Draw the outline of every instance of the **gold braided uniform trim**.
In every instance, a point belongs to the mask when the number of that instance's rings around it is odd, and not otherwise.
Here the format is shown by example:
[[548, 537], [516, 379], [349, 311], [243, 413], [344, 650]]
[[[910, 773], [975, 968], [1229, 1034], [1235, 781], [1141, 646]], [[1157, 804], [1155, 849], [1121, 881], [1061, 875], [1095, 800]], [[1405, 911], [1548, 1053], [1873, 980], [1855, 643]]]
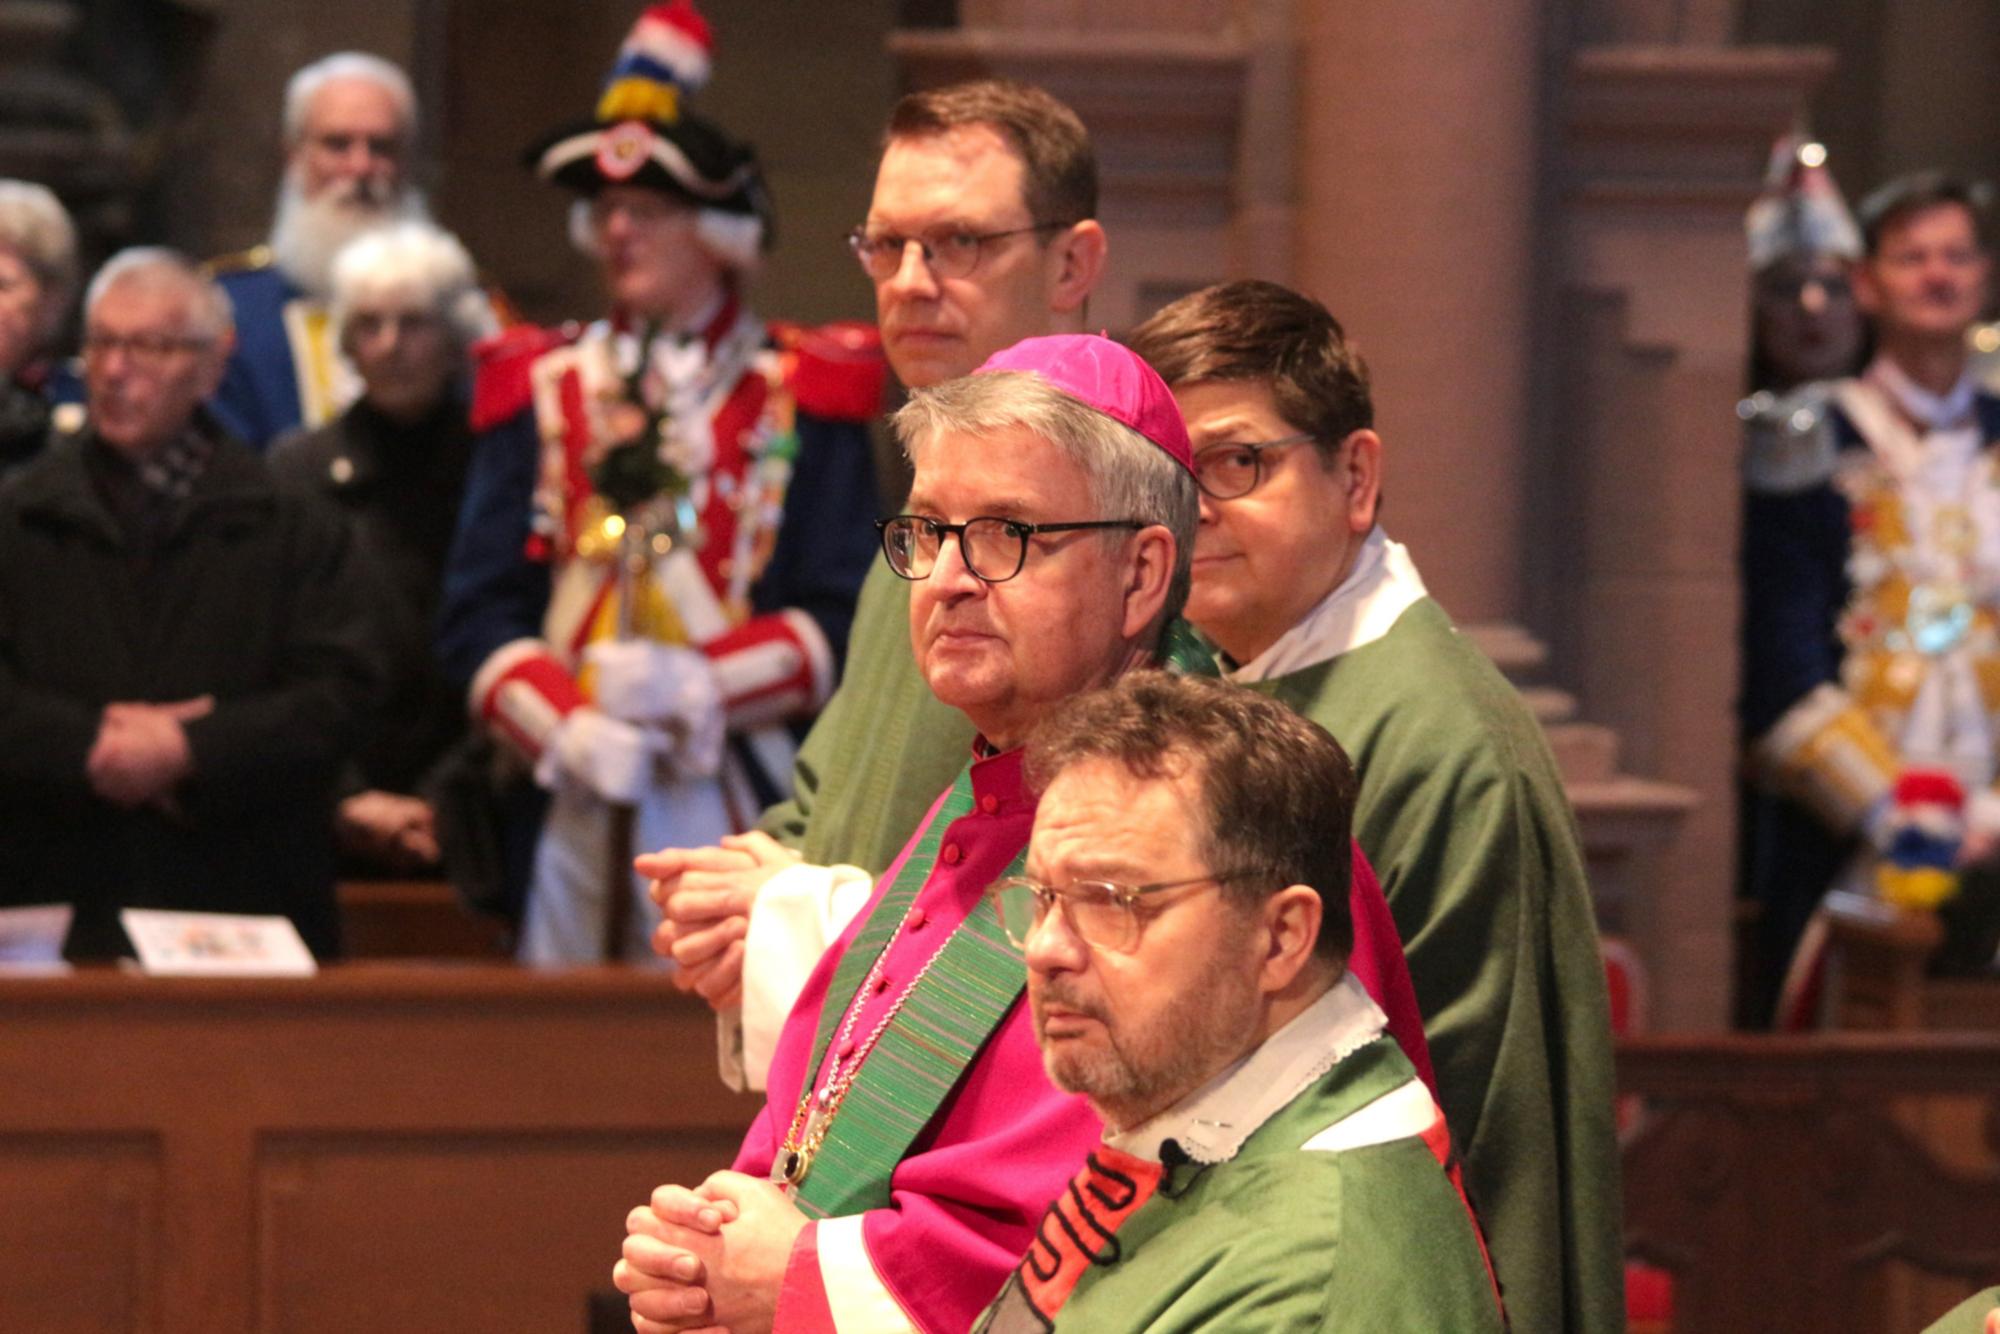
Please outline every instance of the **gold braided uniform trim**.
[[1889, 796], [1900, 767], [1898, 756], [1867, 715], [1844, 691], [1827, 683], [1816, 688], [1791, 708], [1751, 749], [1752, 766], [1766, 782], [1802, 802], [1833, 829], [1844, 832], [1856, 828], [1875, 803]]
[[1851, 653], [1843, 667], [1843, 675], [1854, 702], [1873, 718], [1900, 718], [1906, 716], [1925, 677], [1926, 665], [1920, 654], [1910, 650], [1894, 651], [1872, 649], [1867, 651]]
[[273, 250], [266, 244], [260, 244], [250, 248], [216, 257], [207, 261], [200, 266], [206, 276], [213, 277], [267, 267], [274, 262]]

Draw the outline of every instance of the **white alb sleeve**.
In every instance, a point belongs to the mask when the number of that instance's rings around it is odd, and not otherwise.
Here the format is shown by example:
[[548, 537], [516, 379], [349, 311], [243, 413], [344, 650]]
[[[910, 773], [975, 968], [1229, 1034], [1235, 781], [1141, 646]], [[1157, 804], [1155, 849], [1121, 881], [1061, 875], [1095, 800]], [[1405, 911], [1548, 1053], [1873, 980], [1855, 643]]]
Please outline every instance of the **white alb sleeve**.
[[780, 870], [759, 890], [750, 913], [745, 939], [741, 1008], [719, 1014], [719, 1064], [723, 1080], [733, 1089], [763, 1090], [779, 1034], [813, 967], [863, 907], [873, 889], [873, 877], [852, 864], [828, 867], [800, 864]]

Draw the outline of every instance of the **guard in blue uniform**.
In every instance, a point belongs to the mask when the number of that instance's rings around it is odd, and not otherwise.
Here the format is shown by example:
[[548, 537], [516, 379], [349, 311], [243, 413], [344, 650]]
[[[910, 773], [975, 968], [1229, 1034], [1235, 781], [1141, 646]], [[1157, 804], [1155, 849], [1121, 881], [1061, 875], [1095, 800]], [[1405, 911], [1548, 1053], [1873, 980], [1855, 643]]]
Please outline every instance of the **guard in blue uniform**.
[[[231, 300], [241, 336], [211, 408], [232, 433], [260, 450], [276, 437], [303, 425], [316, 427], [338, 414], [347, 371], [340, 364], [324, 300], [310, 297], [276, 266], [268, 246], [261, 246], [215, 262], [211, 272]], [[301, 379], [325, 388], [318, 411], [308, 415], [302, 405]]]
[[[1980, 390], [1968, 364], [1966, 334], [1984, 303], [1988, 270], [1974, 191], [1933, 175], [1894, 182], [1862, 205], [1865, 253], [1853, 270], [1856, 297], [1875, 325], [1877, 353], [1860, 375], [1796, 390], [1764, 410], [1751, 412], [1744, 544], [1745, 684], [1742, 709], [1752, 775], [1778, 802], [1750, 829], [1749, 883], [1763, 907], [1761, 950], [1767, 975], [1784, 966], [1824, 890], [1835, 885], [1896, 900], [1916, 887], [1937, 907], [1937, 878], [1902, 875], [1892, 850], [1908, 825], [1897, 792], [1963, 791], [1963, 810], [1949, 813], [1955, 864], [1970, 867], [1987, 859], [2000, 829], [2000, 552], [2000, 400]], [[1780, 1020], [1809, 1020], [1810, 989], [1795, 986]], [[1794, 982], [1807, 982], [1811, 969], [1795, 965]]]

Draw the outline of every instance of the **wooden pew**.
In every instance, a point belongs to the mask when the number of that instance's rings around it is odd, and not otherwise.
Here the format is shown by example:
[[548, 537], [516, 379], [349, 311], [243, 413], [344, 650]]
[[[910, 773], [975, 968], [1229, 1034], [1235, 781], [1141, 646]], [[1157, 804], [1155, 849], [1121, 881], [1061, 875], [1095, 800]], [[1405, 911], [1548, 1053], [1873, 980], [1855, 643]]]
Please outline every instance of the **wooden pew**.
[[0, 978], [0, 1331], [52, 1334], [225, 1334], [303, 1330], [362, 1334], [464, 1329], [490, 1334], [582, 1331], [588, 1292], [607, 1287], [628, 1211], [662, 1181], [695, 1181], [728, 1162], [759, 1101], [726, 1093], [715, 1076], [713, 1017], [655, 973], [611, 969], [556, 973], [483, 965], [421, 967], [351, 964], [298, 980], [151, 979], [109, 969], [50, 979]]
[[1928, 961], [1943, 939], [1943, 929], [1934, 913], [1903, 910], [1864, 896], [1838, 891], [1828, 894], [1822, 906], [1828, 932], [1823, 1011], [1830, 1026], [1843, 1029], [1966, 1030], [2000, 1032], [2000, 978], [1930, 978], [1925, 974]]
[[[1643, 1097], [1646, 1110], [1623, 1150], [1627, 1251], [1674, 1273], [1674, 1330], [1687, 1334], [1905, 1331], [1916, 1326], [1869, 1324], [1867, 1313], [1884, 1310], [1883, 1285], [1897, 1277], [1897, 1265], [1956, 1280], [1926, 1320], [2000, 1275], [2000, 1035], [1836, 1033], [1801, 1036], [1645, 1037], [1619, 1044], [1619, 1089]], [[1988, 1152], [1981, 1166], [1943, 1164], [1897, 1118], [1911, 1100], [1971, 1097], [1986, 1102]]]
[[484, 958], [500, 960], [510, 956], [505, 931], [498, 921], [478, 915], [464, 906], [452, 886], [442, 879], [345, 880], [336, 887], [344, 949], [348, 959]]
[[[606, 1287], [627, 1211], [661, 1181], [695, 1181], [728, 1161], [758, 1101], [725, 1093], [714, 1076], [714, 1031], [709, 1013], [655, 975], [620, 968], [541, 973], [506, 966], [351, 964], [303, 980], [170, 980], [101, 969], [59, 979], [0, 978], [0, 1331], [218, 1334], [302, 1330], [365, 1334], [460, 1328], [492, 1334], [582, 1330], [587, 1293]], [[1620, 1087], [1645, 1099], [1625, 1152], [1626, 1222], [1632, 1252], [1674, 1273], [1677, 1333], [1875, 1331], [1856, 1319], [1887, 1256], [1956, 1278], [1960, 1296], [2000, 1278], [2000, 1169], [1939, 1164], [1889, 1111], [1914, 1098], [1979, 1096], [1990, 1110], [1988, 1140], [2000, 1148], [2000, 1035], [1837, 1034], [1806, 1037], [1631, 1038], [1619, 1046]]]

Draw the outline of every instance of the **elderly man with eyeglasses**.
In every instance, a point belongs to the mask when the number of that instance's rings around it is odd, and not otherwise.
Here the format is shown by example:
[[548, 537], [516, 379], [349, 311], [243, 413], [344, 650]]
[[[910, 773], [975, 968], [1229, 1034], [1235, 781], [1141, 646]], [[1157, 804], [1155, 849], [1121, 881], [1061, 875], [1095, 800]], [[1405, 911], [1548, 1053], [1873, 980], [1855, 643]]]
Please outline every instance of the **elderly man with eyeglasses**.
[[403, 69], [375, 55], [350, 51], [328, 55], [296, 71], [286, 85], [283, 113], [284, 168], [268, 241], [248, 250], [217, 258], [210, 266], [232, 302], [240, 335], [211, 407], [233, 433], [260, 452], [288, 430], [320, 427], [338, 415], [358, 394], [359, 382], [341, 354], [329, 310], [334, 258], [348, 243], [371, 230], [398, 221], [427, 219], [426, 203], [408, 175], [418, 116], [414, 89]]
[[1608, 1011], [1594, 918], [1573, 818], [1543, 732], [1518, 693], [1456, 628], [1427, 591], [1409, 552], [1379, 526], [1381, 458], [1366, 367], [1334, 318], [1314, 300], [1271, 283], [1237, 282], [1200, 291], [1167, 306], [1133, 332], [1130, 342], [1172, 386], [1193, 440], [1202, 500], [1187, 618], [1225, 653], [1229, 677], [1269, 694], [1330, 732], [1351, 755], [1360, 780], [1353, 835], [1378, 872], [1405, 947], [1435, 1066], [1440, 1100], [1487, 1230], [1515, 1328], [1542, 1331], [1622, 1329], [1622, 1250]]
[[[761, 1088], [774, 1041], [805, 974], [853, 913], [962, 762], [972, 733], [963, 716], [936, 701], [911, 659], [907, 634], [909, 585], [878, 565], [862, 585], [840, 685], [800, 747], [789, 799], [766, 810], [758, 833], [708, 847], [682, 845], [641, 860], [667, 917], [655, 946], [676, 959], [680, 984], [699, 990], [726, 1015], [725, 1079]], [[989, 356], [1026, 337], [1082, 330], [1088, 298], [1103, 272], [1107, 238], [1097, 220], [1097, 170], [1090, 139], [1076, 113], [1042, 89], [1005, 80], [981, 80], [911, 93], [890, 114], [868, 213], [848, 242], [873, 288], [884, 353], [903, 386], [920, 390], [973, 371]]]
[[1344, 966], [1351, 938], [1341, 841], [1352, 814], [1357, 779], [1344, 752], [1325, 732], [1273, 700], [1230, 683], [1144, 672], [1067, 702], [1039, 725], [1026, 750], [1028, 783], [1040, 796], [1024, 875], [994, 888], [1010, 936], [1025, 952], [1031, 1017], [1050, 1080], [1088, 1100], [1106, 1131], [1052, 1204], [1017, 1270], [977, 1328], [987, 1334], [1244, 1329], [1500, 1331], [1505, 1321], [1438, 1106], [1385, 1030], [1383, 1014]]
[[75, 958], [129, 954], [117, 915], [126, 906], [289, 915], [318, 956], [338, 952], [331, 811], [333, 786], [378, 683], [358, 568], [341, 518], [310, 498], [281, 491], [245, 447], [223, 434], [201, 406], [219, 378], [232, 343], [230, 304], [214, 283], [173, 251], [135, 249], [112, 258], [87, 291], [83, 352], [89, 421], [79, 436], [61, 436], [13, 477], [0, 502], [0, 827], [0, 903], [70, 902], [75, 913], [66, 950]]

